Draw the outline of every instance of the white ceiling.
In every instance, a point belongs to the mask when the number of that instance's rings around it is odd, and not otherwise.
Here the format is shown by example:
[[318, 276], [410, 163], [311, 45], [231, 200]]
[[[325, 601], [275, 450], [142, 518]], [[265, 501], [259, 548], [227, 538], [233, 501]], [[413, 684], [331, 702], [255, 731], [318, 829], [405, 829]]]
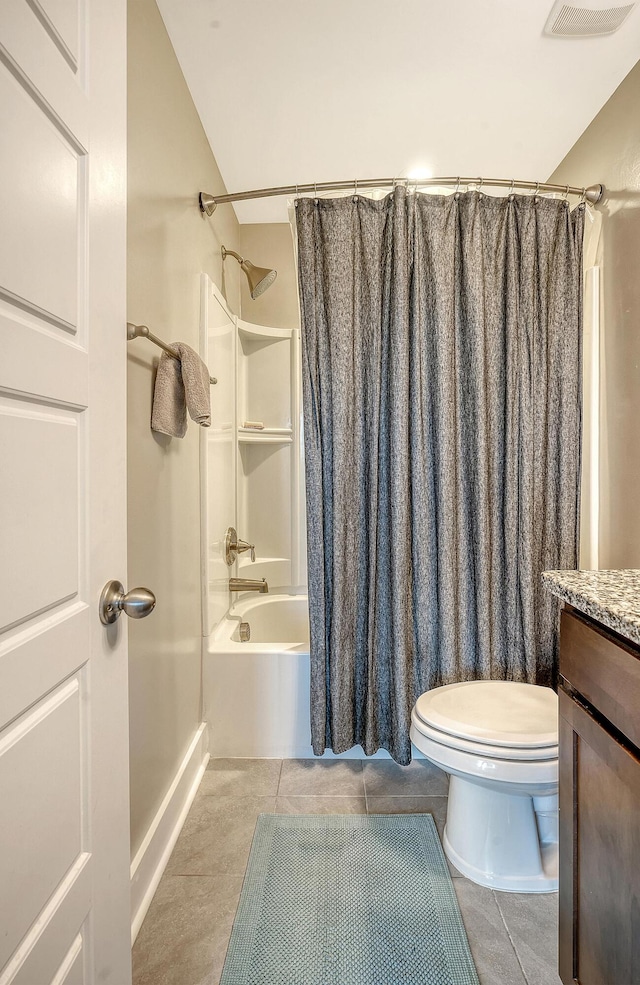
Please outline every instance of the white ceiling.
[[[235, 191], [297, 183], [407, 175], [415, 167], [425, 167], [434, 175], [461, 174], [546, 180], [640, 56], [640, 10], [637, 6], [617, 34], [584, 40], [563, 40], [542, 35], [553, 0], [219, 0], [157, 0], [160, 9], [228, 190]], [[287, 221], [285, 200], [276, 198], [235, 204], [240, 222]]]

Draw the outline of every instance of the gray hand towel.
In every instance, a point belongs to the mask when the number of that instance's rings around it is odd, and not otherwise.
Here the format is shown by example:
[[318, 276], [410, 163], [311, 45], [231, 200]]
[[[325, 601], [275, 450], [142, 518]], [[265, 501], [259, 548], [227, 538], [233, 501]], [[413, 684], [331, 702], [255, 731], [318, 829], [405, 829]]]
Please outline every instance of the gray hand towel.
[[211, 423], [210, 398], [210, 377], [209, 370], [196, 352], [185, 343], [173, 342], [170, 346], [180, 354], [179, 361], [164, 353], [161, 357], [155, 383], [151, 425], [152, 429], [179, 438], [184, 437], [187, 427], [187, 408], [193, 421], [204, 427], [209, 427]]

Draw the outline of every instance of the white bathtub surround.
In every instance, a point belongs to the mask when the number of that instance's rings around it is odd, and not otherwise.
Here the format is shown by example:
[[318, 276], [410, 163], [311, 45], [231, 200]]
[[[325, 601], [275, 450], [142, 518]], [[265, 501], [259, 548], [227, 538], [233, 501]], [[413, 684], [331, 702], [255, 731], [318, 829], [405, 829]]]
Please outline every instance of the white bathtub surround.
[[[211, 390], [212, 414], [211, 429], [201, 435], [201, 502], [203, 610], [203, 635], [209, 637], [232, 604], [228, 589], [229, 577], [266, 578], [271, 590], [290, 591], [293, 585], [306, 591], [304, 518], [301, 514], [301, 437], [299, 333], [295, 330], [255, 325], [235, 317], [208, 276], [203, 275], [201, 285], [201, 355], [219, 381]], [[224, 546], [227, 528], [234, 527], [241, 539], [255, 545], [256, 561], [243, 554], [230, 566], [226, 564]], [[261, 428], [247, 427], [247, 422], [261, 423]]]
[[480, 885], [507, 892], [528, 893], [556, 891], [558, 887], [558, 742], [557, 697], [551, 688], [509, 681], [472, 681], [437, 688], [420, 696], [412, 712], [411, 739], [427, 758], [450, 775], [449, 800], [443, 842], [447, 856], [460, 872]]
[[204, 721], [197, 730], [166, 794], [131, 864], [131, 941], [133, 945], [160, 881], [198, 789], [209, 759], [207, 726]]

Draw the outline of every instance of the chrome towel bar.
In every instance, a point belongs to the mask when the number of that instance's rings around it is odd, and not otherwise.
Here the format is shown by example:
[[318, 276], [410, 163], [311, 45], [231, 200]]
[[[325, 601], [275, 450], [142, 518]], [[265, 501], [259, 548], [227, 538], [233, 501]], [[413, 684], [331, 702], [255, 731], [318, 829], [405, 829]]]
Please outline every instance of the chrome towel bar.
[[[136, 338], [141, 337], [145, 337], [159, 347], [170, 356], [178, 361], [180, 357], [178, 353], [168, 345], [152, 333], [146, 325], [137, 325], [127, 322], [127, 339], [131, 341]], [[217, 384], [217, 379], [210, 376], [210, 384]]]

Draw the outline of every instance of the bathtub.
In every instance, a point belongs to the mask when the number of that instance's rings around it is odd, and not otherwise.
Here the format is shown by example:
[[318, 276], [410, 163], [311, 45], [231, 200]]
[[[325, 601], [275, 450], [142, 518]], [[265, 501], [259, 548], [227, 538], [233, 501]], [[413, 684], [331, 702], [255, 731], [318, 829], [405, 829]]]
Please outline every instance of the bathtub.
[[[247, 595], [241, 597], [231, 608], [210, 637], [204, 639], [203, 666], [204, 711], [209, 730], [209, 751], [213, 757], [304, 758], [314, 755], [310, 743], [308, 599], [305, 595]], [[249, 622], [252, 637], [249, 642], [240, 642], [240, 622]]]
[[[306, 595], [277, 594], [245, 594], [235, 603], [209, 637], [203, 639], [203, 706], [209, 733], [209, 752], [213, 758], [314, 758], [310, 737], [310, 673], [308, 599]], [[329, 749], [321, 758], [360, 759], [366, 755], [359, 745], [337, 756]], [[248, 622], [251, 628], [250, 642], [240, 642], [240, 622]], [[380, 749], [371, 759], [388, 759], [390, 754]], [[414, 758], [425, 758], [414, 748]]]

